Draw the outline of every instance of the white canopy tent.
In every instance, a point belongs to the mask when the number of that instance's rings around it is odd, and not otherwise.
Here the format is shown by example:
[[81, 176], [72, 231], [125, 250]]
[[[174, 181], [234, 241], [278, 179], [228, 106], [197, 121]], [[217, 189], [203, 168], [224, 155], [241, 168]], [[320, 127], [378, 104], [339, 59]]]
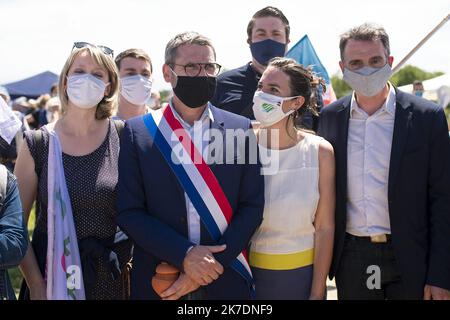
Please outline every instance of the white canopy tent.
[[[430, 100], [434, 101], [440, 105], [444, 108], [450, 103], [450, 74], [445, 74], [428, 80], [422, 81], [424, 88], [424, 92], [423, 97]], [[412, 84], [402, 86], [398, 88], [405, 92], [412, 93], [413, 88]]]

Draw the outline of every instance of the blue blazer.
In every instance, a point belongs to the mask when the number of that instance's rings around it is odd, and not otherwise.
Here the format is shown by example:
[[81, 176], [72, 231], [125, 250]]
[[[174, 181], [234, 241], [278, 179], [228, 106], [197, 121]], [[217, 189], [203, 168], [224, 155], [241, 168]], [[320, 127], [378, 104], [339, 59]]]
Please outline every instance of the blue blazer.
[[7, 270], [18, 265], [24, 257], [28, 247], [28, 232], [23, 217], [23, 211], [16, 179], [14, 175], [9, 172], [7, 174], [6, 189], [6, 194], [0, 195], [0, 300], [7, 299], [15, 300], [16, 298]]
[[[442, 108], [426, 100], [403, 92], [396, 89], [396, 107], [388, 183], [388, 200], [392, 239], [396, 262], [402, 277], [406, 290], [412, 299], [423, 297], [423, 287], [427, 284], [450, 289], [450, 142], [446, 118]], [[334, 254], [329, 278], [333, 278], [340, 266], [340, 259], [343, 251], [347, 219], [347, 144], [351, 96], [347, 96], [322, 109], [319, 121], [319, 133], [333, 145], [335, 151], [336, 171], [336, 201]]]
[[[133, 258], [133, 267], [131, 275], [131, 299], [157, 299], [160, 297], [152, 290], [151, 281], [157, 265], [163, 260], [182, 270], [182, 265], [187, 249], [194, 244], [189, 241], [188, 232], [186, 200], [183, 189], [150, 136], [141, 116], [127, 121], [122, 133], [119, 159], [118, 212], [117, 222], [120, 227], [135, 243]], [[264, 179], [260, 172], [260, 163], [252, 164], [245, 160], [245, 164], [213, 164], [209, 166], [215, 175], [233, 209], [233, 218], [226, 231], [218, 242], [213, 240], [201, 222], [201, 245], [227, 244], [226, 251], [213, 255], [224, 267], [225, 271], [217, 280], [205, 287], [206, 299], [249, 299], [249, 288], [245, 280], [231, 268], [230, 264], [242, 250], [247, 248], [250, 239], [256, 229], [261, 224], [264, 205]], [[225, 129], [247, 129], [251, 127], [249, 119], [210, 106], [214, 119], [210, 127], [220, 130], [225, 140]], [[248, 138], [245, 148], [245, 152], [241, 152], [241, 157], [249, 157]], [[222, 155], [226, 159], [226, 149]]]

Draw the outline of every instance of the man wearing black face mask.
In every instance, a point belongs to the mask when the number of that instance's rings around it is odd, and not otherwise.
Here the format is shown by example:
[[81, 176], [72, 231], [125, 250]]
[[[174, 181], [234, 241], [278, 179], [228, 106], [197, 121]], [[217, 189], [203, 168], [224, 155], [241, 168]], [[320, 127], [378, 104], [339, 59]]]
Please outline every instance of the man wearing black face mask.
[[332, 143], [336, 156], [336, 224], [333, 261], [330, 273], [331, 278], [335, 276], [339, 299], [450, 299], [450, 143], [445, 115], [442, 108], [419, 97], [400, 91], [389, 82], [393, 58], [390, 54], [389, 38], [384, 28], [369, 24], [362, 24], [341, 35], [340, 44], [341, 59], [340, 65], [345, 81], [354, 89], [353, 93], [331, 104], [322, 110], [319, 120], [319, 134]]
[[275, 57], [281, 57], [285, 55], [289, 41], [289, 37], [290, 29], [289, 22], [281, 10], [274, 7], [269, 6], [260, 10], [254, 14], [247, 27], [248, 42], [252, 56], [252, 61], [239, 68], [225, 72], [218, 77], [215, 98], [211, 101], [213, 105], [225, 110], [242, 115], [251, 119], [255, 119], [252, 109], [253, 101], [253, 97], [256, 90], [259, 79], [267, 66], [269, 60]]
[[[252, 275], [246, 272], [246, 263], [242, 253], [262, 219], [264, 203], [264, 178], [260, 174], [260, 163], [249, 161], [249, 142], [255, 140], [249, 119], [216, 108], [208, 102], [214, 94], [217, 75], [221, 66], [216, 63], [216, 54], [210, 40], [194, 32], [186, 32], [178, 35], [167, 43], [163, 73], [165, 80], [171, 84], [174, 94], [168, 106], [151, 112], [144, 116], [128, 120], [121, 136], [121, 148], [119, 162], [118, 203], [118, 224], [125, 233], [135, 241], [131, 299], [249, 299], [252, 292]], [[160, 262], [166, 262], [176, 267], [181, 273], [176, 281], [165, 291], [159, 292], [156, 285], [152, 287], [152, 278]], [[229, 130], [246, 132], [244, 149], [241, 142], [233, 149], [234, 141], [227, 140]], [[180, 147], [188, 160], [179, 157]], [[211, 144], [202, 144], [203, 139], [209, 140]], [[213, 148], [212, 143], [219, 143], [220, 147]], [[231, 153], [239, 149], [241, 154]]]

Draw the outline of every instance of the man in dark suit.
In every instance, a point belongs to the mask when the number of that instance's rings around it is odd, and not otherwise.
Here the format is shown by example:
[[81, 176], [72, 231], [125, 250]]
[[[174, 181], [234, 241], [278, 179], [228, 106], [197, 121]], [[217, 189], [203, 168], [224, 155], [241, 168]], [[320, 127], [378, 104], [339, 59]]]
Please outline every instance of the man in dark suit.
[[219, 108], [247, 117], [253, 120], [255, 119], [252, 108], [253, 104], [253, 97], [258, 85], [259, 79], [266, 68], [270, 59], [276, 57], [280, 57], [285, 55], [289, 42], [290, 26], [288, 20], [281, 10], [272, 6], [268, 6], [257, 11], [252, 17], [247, 26], [247, 40], [252, 56], [252, 61], [241, 67], [224, 72], [218, 76], [217, 87], [212, 103]]
[[450, 299], [450, 143], [445, 115], [442, 108], [421, 98], [399, 91], [389, 83], [393, 58], [390, 54], [388, 36], [383, 28], [368, 24], [364, 24], [348, 31], [341, 36], [340, 45], [341, 58], [340, 65], [345, 81], [354, 89], [353, 93], [324, 108], [321, 114], [318, 133], [332, 143], [336, 157], [336, 226], [334, 252], [330, 278], [336, 277], [338, 299]]
[[[233, 215], [225, 231], [216, 239], [211, 235], [194, 199], [189, 196], [179, 177], [172, 170], [157, 145], [157, 137], [151, 137], [144, 121], [154, 113], [128, 120], [121, 138], [121, 151], [119, 159], [118, 207], [118, 224], [135, 243], [131, 281], [131, 299], [178, 299], [182, 297], [196, 299], [250, 299], [251, 284], [232, 268], [236, 258], [247, 246], [252, 235], [261, 222], [264, 204], [264, 180], [260, 173], [260, 165], [258, 161], [249, 162], [249, 140], [255, 141], [253, 133], [249, 130], [244, 147], [226, 139], [226, 132], [237, 130], [246, 131], [250, 128], [250, 120], [219, 109], [208, 102], [214, 93], [216, 78], [221, 66], [215, 63], [216, 54], [210, 40], [198, 34], [190, 32], [177, 35], [167, 45], [163, 72], [165, 80], [173, 86], [174, 96], [167, 107], [191, 138], [200, 153], [205, 150], [193, 136], [204, 137], [208, 129], [214, 129], [216, 134], [214, 143], [223, 142], [222, 148], [213, 148], [212, 143], [208, 147], [215, 149], [215, 163], [208, 164], [231, 207]], [[162, 260], [180, 269], [181, 274], [176, 282], [159, 296], [152, 290], [151, 281], [156, 267]]]

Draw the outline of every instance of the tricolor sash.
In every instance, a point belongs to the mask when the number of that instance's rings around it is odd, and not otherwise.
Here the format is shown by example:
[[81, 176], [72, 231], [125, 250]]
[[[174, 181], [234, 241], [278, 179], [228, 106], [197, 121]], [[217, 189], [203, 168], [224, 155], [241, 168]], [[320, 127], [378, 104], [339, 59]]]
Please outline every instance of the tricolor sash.
[[[157, 146], [185, 191], [211, 236], [215, 241], [219, 241], [229, 224], [233, 214], [231, 206], [215, 176], [192, 141], [189, 135], [175, 116], [170, 106], [165, 108], [152, 111], [142, 118], [150, 135], [153, 139], [153, 143]], [[231, 264], [231, 267], [241, 275], [247, 282], [252, 290], [254, 290], [252, 273], [243, 251]], [[181, 158], [180, 154], [172, 150], [181, 143], [184, 151], [188, 156]]]

